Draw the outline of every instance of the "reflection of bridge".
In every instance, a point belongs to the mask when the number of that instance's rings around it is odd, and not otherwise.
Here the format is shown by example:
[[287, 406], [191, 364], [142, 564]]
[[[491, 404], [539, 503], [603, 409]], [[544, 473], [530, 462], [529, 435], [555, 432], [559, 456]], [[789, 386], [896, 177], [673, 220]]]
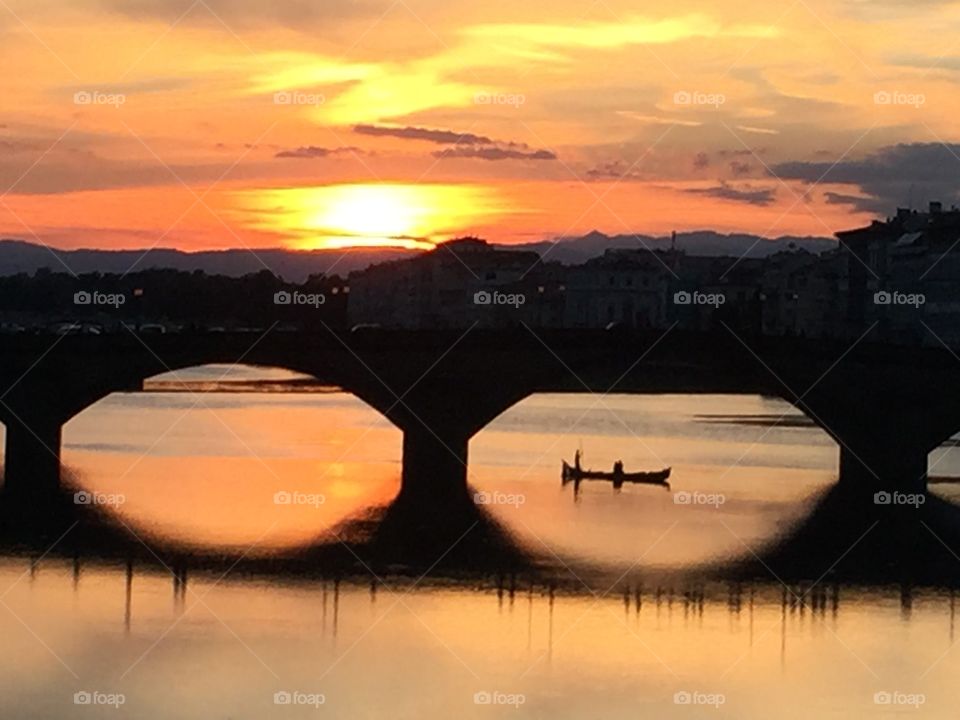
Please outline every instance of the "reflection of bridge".
[[249, 334], [63, 336], [19, 336], [6, 338], [0, 353], [0, 417], [7, 429], [4, 499], [8, 506], [39, 507], [59, 489], [61, 428], [72, 417], [111, 392], [141, 390], [145, 379], [167, 371], [210, 363], [240, 363], [288, 368], [344, 388], [384, 415], [404, 433], [401, 498], [435, 506], [466, 500], [467, 450], [470, 438], [503, 411], [534, 392], [759, 393], [780, 396], [800, 409], [840, 444], [840, 483], [852, 487], [916, 490], [925, 488], [928, 453], [960, 428], [960, 364], [946, 352], [780, 340], [742, 339], [731, 332], [718, 335], [560, 331], [550, 332], [520, 330], [504, 332], [374, 332], [351, 335], [276, 333], [261, 339]]

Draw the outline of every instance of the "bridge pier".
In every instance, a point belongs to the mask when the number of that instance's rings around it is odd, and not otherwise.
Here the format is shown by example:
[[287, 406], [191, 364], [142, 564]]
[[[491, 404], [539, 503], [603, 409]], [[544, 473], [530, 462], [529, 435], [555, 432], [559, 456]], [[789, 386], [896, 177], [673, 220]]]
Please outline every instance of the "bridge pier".
[[398, 500], [405, 503], [415, 503], [420, 506], [455, 507], [469, 501], [467, 485], [467, 465], [469, 434], [441, 426], [428, 429], [421, 425], [405, 429], [403, 437], [402, 484]]
[[839, 482], [842, 487], [873, 492], [884, 491], [897, 491], [907, 493], [925, 493], [927, 488], [928, 453], [926, 447], [920, 445], [914, 446], [901, 442], [875, 442], [867, 450], [862, 447], [855, 449], [841, 445]]
[[6, 432], [3, 497], [6, 507], [43, 507], [54, 500], [60, 491], [62, 425], [59, 421], [45, 418], [31, 418], [27, 421], [15, 417], [8, 421]]

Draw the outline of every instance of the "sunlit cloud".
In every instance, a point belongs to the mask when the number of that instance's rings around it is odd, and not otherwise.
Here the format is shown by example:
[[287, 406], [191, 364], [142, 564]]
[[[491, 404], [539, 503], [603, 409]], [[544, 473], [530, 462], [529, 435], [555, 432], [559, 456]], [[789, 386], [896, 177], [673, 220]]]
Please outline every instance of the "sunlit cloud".
[[611, 50], [632, 45], [663, 44], [698, 38], [774, 38], [780, 33], [776, 27], [747, 24], [726, 26], [704, 14], [693, 14], [674, 18], [654, 19], [634, 17], [608, 22], [586, 22], [568, 25], [528, 23], [478, 25], [465, 30], [468, 36], [479, 38], [496, 46], [516, 48], [521, 52], [532, 47], [547, 47], [605, 49]]
[[776, 135], [780, 134], [778, 130], [771, 128], [765, 128], [753, 126], [737, 125], [736, 128], [745, 132], [759, 134]]
[[256, 68], [261, 68], [250, 76], [250, 92], [267, 94], [279, 91], [309, 88], [359, 81], [377, 74], [380, 70], [376, 64], [346, 62], [342, 59], [301, 53], [273, 53], [257, 58]]
[[701, 121], [687, 119], [667, 117], [648, 115], [631, 111], [617, 111], [618, 115], [637, 121], [638, 123], [660, 125], [678, 125], [688, 127], [696, 127], [702, 125]]

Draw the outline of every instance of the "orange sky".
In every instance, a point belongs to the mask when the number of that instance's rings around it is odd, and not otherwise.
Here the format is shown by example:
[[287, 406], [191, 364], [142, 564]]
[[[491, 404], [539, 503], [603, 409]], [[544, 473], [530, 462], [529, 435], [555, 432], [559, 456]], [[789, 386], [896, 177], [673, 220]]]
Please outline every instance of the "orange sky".
[[431, 0], [298, 2], [131, 0], [6, 0], [0, 4], [3, 109], [0, 118], [0, 234], [65, 247], [335, 247], [351, 244], [393, 244], [417, 247], [468, 232], [506, 243], [580, 234], [595, 228], [611, 234], [706, 228], [774, 236], [789, 234], [829, 235], [906, 203], [956, 199], [953, 179], [960, 167], [955, 126], [960, 49], [952, 48], [960, 16], [958, 3], [854, 0], [774, 4], [752, 0], [730, 3], [681, 0], [671, 3], [550, 1], [473, 3]]

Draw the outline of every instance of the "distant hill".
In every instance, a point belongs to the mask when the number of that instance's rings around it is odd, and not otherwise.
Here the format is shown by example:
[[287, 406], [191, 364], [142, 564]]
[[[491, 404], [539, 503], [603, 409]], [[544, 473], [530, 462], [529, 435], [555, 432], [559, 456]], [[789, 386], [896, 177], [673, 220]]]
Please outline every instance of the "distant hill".
[[[236, 277], [269, 269], [288, 281], [300, 283], [312, 274], [332, 272], [342, 276], [376, 263], [415, 255], [416, 251], [396, 249], [366, 249], [297, 251], [281, 249], [232, 250], [188, 252], [166, 248], [143, 250], [54, 250], [40, 245], [17, 240], [0, 240], [0, 275], [23, 273], [32, 274], [41, 267], [56, 272], [72, 271], [77, 274], [93, 272], [122, 273], [132, 270], [166, 268], [189, 271], [197, 270]], [[677, 247], [692, 255], [709, 256], [743, 256], [761, 258], [788, 248], [789, 244], [817, 253], [836, 248], [836, 241], [821, 237], [784, 237], [765, 239], [746, 234], [720, 234], [709, 230], [677, 234]], [[671, 238], [642, 235], [623, 235], [609, 236], [594, 230], [586, 236], [500, 247], [507, 249], [534, 251], [546, 256], [546, 260], [568, 264], [579, 264], [612, 248], [631, 248], [670, 249]]]
[[345, 276], [351, 271], [364, 268], [374, 263], [409, 256], [411, 251], [388, 249], [372, 250], [366, 249], [299, 251], [280, 249], [235, 250], [187, 252], [166, 248], [115, 251], [86, 249], [78, 250], [55, 250], [36, 244], [15, 240], [0, 240], [0, 276], [24, 272], [30, 274], [41, 268], [47, 268], [54, 272], [67, 272], [67, 268], [78, 275], [91, 272], [122, 273], [129, 271], [162, 268], [190, 271], [202, 270], [210, 274], [218, 274], [236, 277], [269, 269], [288, 281], [300, 283], [312, 274], [327, 273], [332, 269], [333, 273]]

